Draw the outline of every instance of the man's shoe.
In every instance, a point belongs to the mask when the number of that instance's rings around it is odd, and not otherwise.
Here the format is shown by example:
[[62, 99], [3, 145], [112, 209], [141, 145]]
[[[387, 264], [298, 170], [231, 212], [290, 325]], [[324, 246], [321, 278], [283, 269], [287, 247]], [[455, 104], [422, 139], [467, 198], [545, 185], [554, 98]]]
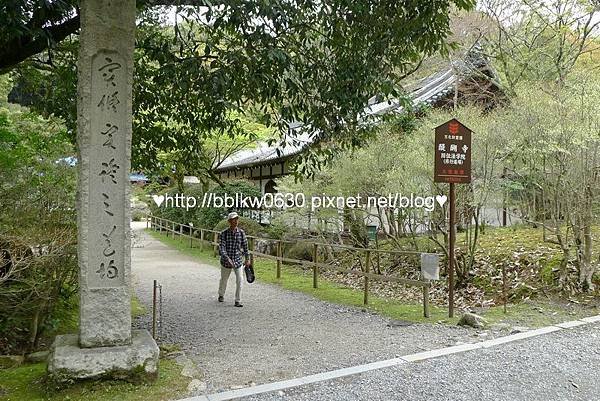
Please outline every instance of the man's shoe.
[[218, 298], [218, 302], [224, 302], [224, 297], [223, 296], [219, 296]]
[[235, 302], [235, 305], [233, 306], [238, 307], [243, 307], [243, 305], [239, 302]]

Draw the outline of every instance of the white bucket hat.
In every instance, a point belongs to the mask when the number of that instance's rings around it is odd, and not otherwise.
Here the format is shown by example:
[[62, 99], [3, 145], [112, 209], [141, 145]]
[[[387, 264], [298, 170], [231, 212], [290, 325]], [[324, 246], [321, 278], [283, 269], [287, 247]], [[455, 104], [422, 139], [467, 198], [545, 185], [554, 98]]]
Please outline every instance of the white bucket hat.
[[227, 219], [228, 221], [239, 217], [237, 213], [235, 212], [231, 212], [230, 214], [229, 212]]

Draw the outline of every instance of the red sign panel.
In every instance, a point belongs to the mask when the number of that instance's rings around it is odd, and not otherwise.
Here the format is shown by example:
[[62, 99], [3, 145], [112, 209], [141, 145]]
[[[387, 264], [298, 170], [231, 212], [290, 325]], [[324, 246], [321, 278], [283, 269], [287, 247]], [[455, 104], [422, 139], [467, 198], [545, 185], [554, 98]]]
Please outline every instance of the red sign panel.
[[451, 183], [471, 183], [471, 130], [462, 124], [457, 119], [453, 119], [439, 126], [435, 130], [435, 157], [434, 182]]

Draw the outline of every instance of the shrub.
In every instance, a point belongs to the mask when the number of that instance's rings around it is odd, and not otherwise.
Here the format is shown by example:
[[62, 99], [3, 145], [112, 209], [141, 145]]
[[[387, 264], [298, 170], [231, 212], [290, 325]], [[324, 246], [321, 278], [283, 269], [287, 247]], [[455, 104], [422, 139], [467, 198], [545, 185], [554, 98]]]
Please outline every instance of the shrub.
[[[257, 222], [251, 219], [241, 216], [239, 218], [238, 226], [243, 229], [246, 235], [253, 236], [259, 236], [264, 235], [263, 231], [263, 227]], [[228, 220], [224, 219], [214, 226], [214, 230], [218, 231], [222, 231], [228, 227]]]
[[76, 186], [76, 169], [70, 163], [68, 157], [74, 153], [64, 126], [58, 121], [45, 119], [20, 108], [3, 108], [0, 103], [0, 161], [0, 263], [0, 354], [25, 352], [36, 348], [41, 337], [63, 323], [64, 309], [72, 307], [78, 287], [78, 272], [76, 246], [75, 190]]
[[[151, 213], [155, 216], [178, 222], [189, 222], [193, 212], [188, 211], [184, 208], [179, 207], [175, 207], [165, 200], [159, 207], [154, 201], [151, 201], [149, 205]], [[175, 187], [164, 187], [160, 192], [151, 194], [152, 195], [165, 196], [167, 195], [173, 197], [180, 191]]]
[[313, 257], [313, 244], [308, 242], [300, 241], [292, 245], [285, 253], [285, 257], [293, 259], [312, 261]]
[[[260, 189], [250, 182], [246, 180], [234, 180], [225, 182], [223, 186], [214, 188], [207, 192], [213, 194], [216, 196], [224, 197], [225, 195], [234, 196], [238, 194], [245, 196], [257, 197], [261, 195]], [[221, 207], [220, 208], [214, 207], [201, 208], [199, 204], [195, 212], [194, 217], [191, 221], [193, 222], [195, 227], [205, 228], [210, 229], [216, 226], [233, 208]], [[202, 199], [203, 193], [199, 193], [196, 196]], [[238, 212], [243, 211], [238, 209]]]
[[138, 222], [141, 221], [145, 218], [145, 214], [142, 212], [138, 210], [136, 210], [132, 212], [132, 221]]
[[194, 227], [208, 229], [213, 229], [223, 218], [225, 214], [223, 210], [215, 208], [205, 208], [197, 210], [193, 217], [191, 221], [194, 225]]
[[12, 239], [0, 238], [5, 253], [4, 266], [8, 267], [0, 279], [0, 353], [9, 352], [30, 351], [36, 349], [41, 337], [63, 325], [60, 319], [69, 313], [63, 309], [72, 307], [78, 288], [78, 269], [76, 247], [74, 243], [74, 231], [62, 236], [56, 232], [52, 241], [43, 245], [37, 240], [31, 243], [26, 243]]
[[[201, 207], [205, 192], [200, 184], [194, 184], [186, 187], [185, 192], [185, 196], [195, 197], [197, 201], [196, 207], [186, 210], [185, 207], [166, 207], [164, 202], [159, 208], [154, 202], [150, 202], [150, 209], [153, 215], [181, 223], [187, 224], [191, 222], [197, 228], [213, 229], [227, 214], [233, 208], [219, 207]], [[234, 180], [236, 181], [227, 182], [221, 187], [217, 187], [207, 192], [222, 197], [226, 194], [233, 196], [238, 193], [244, 196], [260, 196], [260, 190], [255, 185], [248, 181], [242, 180]], [[160, 195], [164, 195], [168, 194], [173, 196], [180, 191], [175, 187], [166, 187], [159, 191], [152, 194]]]

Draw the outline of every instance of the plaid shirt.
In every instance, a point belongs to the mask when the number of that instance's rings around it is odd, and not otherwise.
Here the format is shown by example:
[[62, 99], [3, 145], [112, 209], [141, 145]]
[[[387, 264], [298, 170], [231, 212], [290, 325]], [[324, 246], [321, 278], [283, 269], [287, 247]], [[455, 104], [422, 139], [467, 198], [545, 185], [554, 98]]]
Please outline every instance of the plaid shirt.
[[233, 231], [229, 228], [222, 231], [220, 235], [220, 243], [219, 247], [220, 255], [220, 262], [222, 266], [231, 267], [228, 261], [228, 257], [232, 260], [236, 268], [242, 267], [242, 262], [241, 258], [242, 252], [247, 261], [249, 258], [248, 242], [244, 231], [238, 227]]

